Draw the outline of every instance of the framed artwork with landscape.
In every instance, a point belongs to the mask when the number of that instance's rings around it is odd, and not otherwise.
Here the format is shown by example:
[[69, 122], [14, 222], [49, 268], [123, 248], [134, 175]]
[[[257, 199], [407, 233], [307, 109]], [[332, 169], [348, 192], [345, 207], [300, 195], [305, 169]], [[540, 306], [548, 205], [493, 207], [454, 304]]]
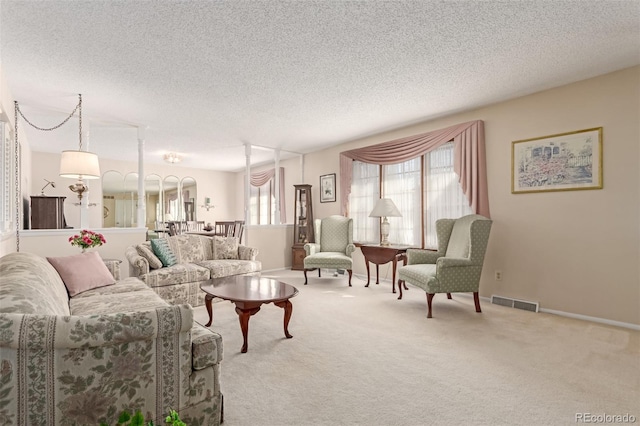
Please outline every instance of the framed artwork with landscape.
[[513, 193], [599, 189], [603, 188], [602, 165], [602, 127], [598, 127], [542, 137], [516, 141], [512, 141], [512, 178], [511, 185]]
[[333, 174], [321, 175], [320, 178], [320, 203], [331, 202], [336, 202], [336, 175], [334, 172]]

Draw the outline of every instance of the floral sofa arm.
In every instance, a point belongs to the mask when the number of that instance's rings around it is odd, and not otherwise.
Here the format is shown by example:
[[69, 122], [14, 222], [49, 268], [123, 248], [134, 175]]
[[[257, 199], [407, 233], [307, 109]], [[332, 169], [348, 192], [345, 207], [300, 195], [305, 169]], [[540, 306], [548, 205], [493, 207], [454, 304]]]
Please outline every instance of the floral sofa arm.
[[111, 259], [109, 260], [103, 260], [104, 264], [108, 267], [107, 268], [116, 281], [120, 280], [121, 278], [120, 269], [120, 265], [121, 261], [119, 260], [115, 260]]
[[248, 260], [255, 261], [259, 251], [257, 248], [247, 247], [248, 246], [239, 245], [238, 248], [238, 255], [240, 260]]
[[125, 408], [139, 407], [160, 425], [170, 409], [178, 410], [186, 405], [187, 394], [190, 390], [190, 375], [192, 371], [191, 338], [190, 331], [193, 325], [193, 312], [189, 304], [156, 308], [138, 312], [80, 316], [65, 316], [4, 313], [0, 314], [0, 416], [10, 424], [57, 424], [65, 421], [71, 424], [111, 424]]
[[131, 275], [137, 277], [139, 277], [150, 272], [149, 261], [139, 254], [135, 246], [129, 246], [125, 251], [125, 256], [129, 262]]

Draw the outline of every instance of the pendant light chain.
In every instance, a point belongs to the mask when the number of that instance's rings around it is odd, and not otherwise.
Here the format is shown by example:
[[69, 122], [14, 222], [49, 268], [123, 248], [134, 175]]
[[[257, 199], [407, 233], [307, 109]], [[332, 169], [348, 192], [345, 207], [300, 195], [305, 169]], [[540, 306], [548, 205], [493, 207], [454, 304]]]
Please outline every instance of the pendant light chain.
[[19, 108], [17, 101], [14, 101], [17, 111], [20, 115], [25, 121], [27, 123], [38, 130], [45, 131], [49, 131], [56, 130], [67, 122], [75, 113], [80, 108], [80, 125], [81, 123], [81, 106], [82, 98], [80, 93], [79, 96], [79, 102], [69, 116], [65, 118], [62, 122], [50, 128], [45, 128], [37, 126], [27, 119]]
[[[82, 96], [83, 95], [79, 94], [79, 101], [77, 107], [76, 105], [76, 109], [79, 109], [79, 151], [82, 151]], [[75, 108], [74, 110], [71, 115], [75, 112]]]
[[16, 230], [16, 251], [19, 252], [20, 250], [20, 237], [19, 233], [20, 227], [19, 223], [20, 217], [20, 180], [19, 165], [20, 159], [18, 136], [18, 115], [19, 111], [18, 102], [14, 100], [15, 108], [15, 124], [14, 128], [15, 134], [15, 144], [14, 148], [15, 164], [15, 206], [16, 220], [15, 224]]
[[18, 101], [14, 101], [15, 110], [14, 114], [15, 150], [15, 190], [16, 236], [16, 251], [20, 252], [20, 223], [20, 174], [19, 170], [20, 162], [20, 157], [18, 131], [18, 115], [20, 115], [25, 121], [27, 123], [38, 130], [45, 131], [51, 131], [57, 129], [63, 125], [79, 110], [79, 150], [82, 151], [82, 111], [81, 107], [82, 103], [82, 96], [80, 93], [78, 103], [72, 112], [59, 124], [50, 128], [45, 128], [37, 126], [27, 119], [22, 112], [19, 107]]

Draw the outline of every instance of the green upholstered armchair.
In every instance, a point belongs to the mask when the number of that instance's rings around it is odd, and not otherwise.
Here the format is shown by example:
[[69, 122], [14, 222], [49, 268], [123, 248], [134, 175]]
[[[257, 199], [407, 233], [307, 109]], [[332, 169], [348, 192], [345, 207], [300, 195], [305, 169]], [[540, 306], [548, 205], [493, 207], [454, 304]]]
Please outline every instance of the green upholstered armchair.
[[304, 266], [305, 286], [307, 283], [307, 271], [317, 269], [320, 277], [321, 268], [327, 268], [344, 269], [348, 271], [349, 277], [349, 286], [351, 286], [352, 268], [352, 260], [351, 255], [355, 249], [353, 242], [353, 219], [338, 215], [333, 215], [326, 218], [315, 220], [314, 225], [316, 243], [308, 243], [304, 245], [306, 256], [304, 259]]
[[478, 293], [479, 284], [487, 245], [492, 224], [492, 220], [479, 215], [469, 215], [456, 219], [441, 219], [436, 222], [436, 226], [438, 245], [438, 251], [414, 249], [407, 249], [407, 265], [398, 269], [398, 285], [400, 289], [400, 300], [402, 296], [402, 288], [405, 283], [409, 283], [426, 291], [428, 308], [427, 318], [432, 318], [432, 299], [436, 293], [447, 293], [447, 298], [451, 299], [451, 292], [473, 292], [476, 312], [481, 312]]

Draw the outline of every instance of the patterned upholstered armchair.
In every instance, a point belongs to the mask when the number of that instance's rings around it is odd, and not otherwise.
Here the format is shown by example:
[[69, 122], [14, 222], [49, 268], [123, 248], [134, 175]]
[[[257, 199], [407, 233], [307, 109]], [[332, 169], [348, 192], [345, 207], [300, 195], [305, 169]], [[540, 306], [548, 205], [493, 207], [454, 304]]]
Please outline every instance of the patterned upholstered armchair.
[[438, 246], [437, 252], [417, 249], [407, 249], [407, 265], [398, 269], [400, 295], [398, 299], [402, 299], [402, 288], [406, 282], [426, 291], [428, 308], [427, 318], [432, 318], [432, 299], [436, 293], [447, 293], [447, 298], [451, 299], [451, 292], [473, 292], [476, 312], [481, 312], [478, 291], [485, 253], [492, 224], [491, 220], [479, 215], [470, 215], [457, 219], [440, 219], [436, 223]]
[[352, 260], [351, 255], [355, 249], [353, 242], [353, 220], [339, 215], [335, 215], [322, 219], [315, 219], [314, 226], [316, 243], [307, 243], [304, 247], [306, 254], [304, 261], [304, 266], [305, 286], [307, 283], [307, 271], [317, 269], [320, 277], [321, 268], [327, 268], [344, 269], [348, 271], [349, 277], [349, 286], [351, 286], [352, 268]]

